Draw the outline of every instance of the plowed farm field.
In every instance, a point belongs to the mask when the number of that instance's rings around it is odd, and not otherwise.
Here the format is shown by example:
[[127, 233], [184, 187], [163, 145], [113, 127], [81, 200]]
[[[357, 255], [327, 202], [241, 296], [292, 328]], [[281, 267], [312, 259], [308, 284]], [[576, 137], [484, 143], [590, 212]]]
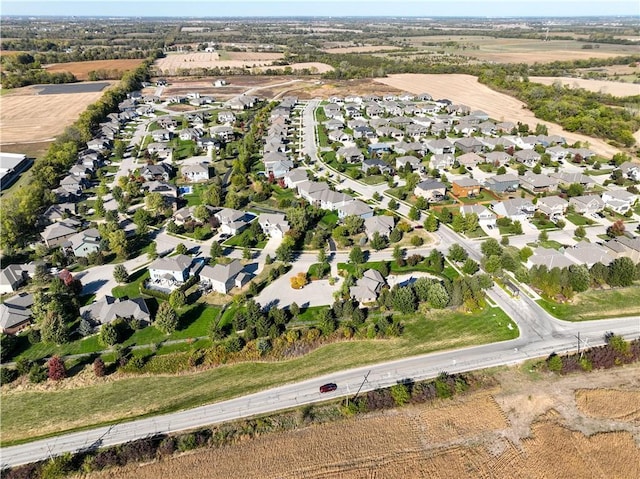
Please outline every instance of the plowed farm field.
[[602, 140], [583, 135], [564, 131], [560, 125], [538, 119], [522, 102], [511, 96], [495, 91], [480, 83], [475, 76], [460, 74], [397, 74], [384, 78], [380, 78], [375, 81], [415, 94], [428, 93], [434, 98], [446, 98], [456, 103], [467, 105], [472, 110], [483, 110], [492, 118], [498, 121], [507, 121], [527, 123], [532, 127], [539, 123], [547, 126], [550, 134], [564, 135], [568, 143], [587, 142], [590, 148], [598, 154], [609, 158], [620, 151]]
[[96, 102], [103, 94], [105, 90], [92, 92], [78, 93], [38, 95], [38, 87], [23, 87], [15, 90], [0, 97], [0, 144], [13, 143], [34, 143], [52, 139], [63, 132], [65, 128], [73, 123], [86, 108], [90, 104]]
[[120, 72], [124, 72], [135, 69], [142, 63], [142, 59], [115, 59], [113, 60], [103, 60], [78, 62], [60, 63], [47, 65], [45, 69], [50, 72], [71, 72], [79, 81], [88, 80], [88, 75], [90, 71], [103, 70]]
[[[123, 467], [83, 476], [93, 479], [147, 479], [163, 477], [227, 479], [252, 477], [269, 478], [391, 479], [422, 478], [486, 478], [509, 479], [516, 477], [537, 478], [602, 478], [635, 479], [640, 476], [640, 427], [623, 413], [633, 410], [634, 397], [625, 393], [640, 391], [640, 364], [611, 371], [600, 371], [563, 377], [550, 376], [536, 380], [513, 368], [497, 374], [501, 386], [458, 398], [371, 414], [282, 433], [268, 434], [230, 446], [200, 450], [148, 464]], [[592, 388], [586, 394], [602, 391], [605, 396], [598, 399], [598, 410], [603, 409], [606, 400], [616, 410], [615, 419], [583, 412], [585, 392], [581, 387], [588, 382]], [[612, 386], [625, 391], [624, 395], [611, 394]]]
[[158, 59], [154, 64], [156, 70], [166, 75], [172, 75], [177, 73], [180, 69], [205, 68], [223, 68], [228, 67], [232, 68], [259, 67], [271, 65], [273, 61], [283, 58], [283, 54], [277, 53], [226, 52], [223, 54], [223, 58], [231, 58], [229, 59], [221, 59], [221, 55], [216, 52], [196, 52], [194, 53], [182, 53], [168, 54], [166, 57]]
[[605, 93], [615, 96], [622, 97], [640, 95], [640, 84], [629, 83], [613, 81], [585, 79], [565, 77], [531, 77], [528, 79], [532, 82], [541, 83], [545, 85], [551, 85], [558, 81], [563, 85], [573, 88], [581, 88], [589, 91]]

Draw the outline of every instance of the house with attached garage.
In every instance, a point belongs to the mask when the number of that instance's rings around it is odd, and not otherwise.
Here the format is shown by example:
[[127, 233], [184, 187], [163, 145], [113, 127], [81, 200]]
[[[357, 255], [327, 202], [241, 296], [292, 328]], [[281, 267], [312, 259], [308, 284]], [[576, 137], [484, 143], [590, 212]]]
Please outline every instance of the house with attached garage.
[[586, 215], [594, 215], [604, 209], [605, 203], [600, 196], [593, 194], [591, 195], [585, 195], [581, 196], [573, 197], [569, 199], [569, 205], [573, 206], [575, 212]]
[[536, 266], [544, 266], [549, 270], [556, 268], [561, 268], [559, 269], [567, 268], [575, 264], [573, 260], [564, 255], [564, 253], [551, 248], [537, 247], [527, 261], [525, 265], [529, 268]]
[[368, 303], [375, 302], [381, 290], [386, 284], [384, 278], [379, 271], [372, 269], [368, 269], [363, 273], [363, 277], [357, 280], [355, 285], [350, 287], [350, 297], [361, 303]]
[[155, 142], [151, 143], [147, 146], [147, 151], [151, 154], [157, 154], [160, 159], [171, 159], [173, 149], [168, 144]]
[[170, 130], [164, 129], [159, 129], [151, 132], [151, 136], [152, 136], [154, 142], [166, 142], [170, 141], [172, 137], [172, 133]]
[[426, 151], [426, 147], [421, 143], [416, 141], [412, 142], [399, 141], [399, 142], [395, 144], [393, 148], [396, 153], [401, 154], [407, 154], [411, 152], [414, 152], [420, 155], [424, 155]]
[[493, 151], [488, 153], [484, 154], [485, 162], [490, 164], [494, 166], [502, 166], [508, 164], [512, 157], [506, 152]]
[[600, 263], [608, 266], [616, 257], [612, 250], [602, 245], [585, 241], [582, 241], [571, 247], [565, 248], [564, 253], [567, 258], [573, 261], [577, 264], [583, 264], [590, 268], [596, 263]]
[[185, 141], [191, 140], [193, 141], [197, 140], [201, 135], [202, 137], [202, 130], [201, 130], [197, 128], [185, 128], [179, 132], [179, 139]]
[[72, 254], [76, 257], [86, 257], [90, 254], [99, 251], [101, 247], [102, 238], [99, 232], [96, 228], [90, 228], [71, 236], [68, 240], [62, 244], [62, 247], [67, 254]]
[[215, 138], [217, 138], [221, 141], [226, 143], [235, 140], [235, 133], [233, 128], [229, 126], [221, 126], [214, 126], [210, 128], [210, 135]]
[[395, 225], [394, 217], [383, 215], [380, 216], [373, 216], [366, 218], [364, 223], [365, 229], [365, 233], [370, 241], [376, 231], [380, 236], [388, 237]]
[[519, 177], [521, 187], [528, 190], [533, 193], [554, 191], [557, 190], [559, 181], [544, 174], [538, 174], [527, 171], [524, 175]]
[[77, 196], [81, 195], [83, 190], [89, 185], [87, 179], [79, 176], [69, 175], [60, 180], [60, 188], [65, 190], [68, 192]]
[[427, 143], [427, 150], [435, 155], [448, 154], [453, 154], [455, 150], [454, 145], [448, 140], [444, 139], [435, 139], [437, 140], [432, 140]]
[[220, 224], [220, 231], [224, 234], [236, 235], [237, 234], [246, 228], [254, 217], [248, 213], [228, 208], [224, 208], [213, 214]]
[[361, 168], [364, 173], [368, 174], [370, 170], [378, 170], [382, 174], [389, 173], [389, 174], [393, 173], [393, 170], [389, 164], [379, 159], [374, 158], [372, 159], [365, 159], [362, 163]]
[[229, 126], [236, 121], [236, 117], [234, 113], [231, 111], [228, 111], [224, 110], [219, 112], [218, 113], [217, 117], [218, 123], [223, 124], [229, 125]]
[[357, 126], [353, 128], [353, 137], [357, 139], [359, 138], [363, 138], [368, 140], [372, 140], [377, 139], [375, 132], [371, 127], [367, 126]]
[[500, 217], [506, 217], [514, 221], [524, 221], [533, 216], [536, 210], [536, 206], [528, 200], [519, 198], [515, 198], [499, 202], [495, 202], [491, 205], [494, 212]]
[[479, 182], [472, 178], [461, 178], [452, 181], [452, 191], [453, 195], [457, 197], [462, 198], [474, 197], [479, 195], [481, 190], [481, 186]]
[[617, 189], [608, 191], [602, 193], [602, 199], [605, 203], [605, 207], [609, 208], [619, 214], [624, 214], [629, 211], [636, 201], [636, 195], [624, 190]]
[[476, 214], [478, 218], [478, 222], [481, 227], [486, 227], [491, 229], [496, 227], [496, 221], [497, 217], [496, 214], [491, 211], [483, 205], [473, 204], [475, 205], [464, 205], [460, 207], [460, 213], [465, 216], [471, 214]]
[[329, 140], [336, 142], [338, 142], [345, 143], [353, 140], [352, 136], [345, 132], [339, 129], [335, 129], [337, 130], [333, 130], [329, 131], [328, 136]]
[[459, 164], [468, 168], [472, 168], [485, 161], [485, 159], [476, 153], [466, 153], [461, 155], [456, 158]]
[[170, 257], [158, 258], [149, 265], [150, 283], [166, 287], [176, 287], [187, 281], [191, 275], [192, 271], [192, 265], [193, 261], [191, 257], [183, 254]]
[[251, 275], [243, 271], [243, 267], [239, 259], [235, 259], [228, 264], [221, 264], [219, 263], [214, 266], [204, 266], [200, 272], [200, 279], [203, 286], [210, 288], [214, 291], [222, 294], [226, 294], [234, 287], [242, 288], [251, 279]]
[[550, 155], [550, 160], [554, 161], [564, 160], [572, 155], [568, 149], [558, 145], [546, 148], [545, 152]]
[[[202, 223], [202, 219], [196, 219], [195, 212], [198, 207], [196, 204], [192, 206], [186, 206], [176, 211], [172, 216], [174, 222], [178, 225], [182, 225], [188, 222], [192, 221], [198, 223]], [[209, 215], [212, 216], [216, 210], [212, 206], [204, 205], [207, 210], [209, 211]]]
[[495, 151], [496, 148], [500, 147], [505, 150], [509, 148], [515, 148], [515, 143], [508, 138], [504, 137], [499, 137], [495, 138], [491, 137], [481, 137], [477, 140], [481, 141], [487, 150]]
[[342, 219], [348, 216], [356, 216], [360, 217], [364, 219], [369, 218], [373, 216], [374, 210], [370, 206], [363, 202], [359, 200], [354, 200], [347, 203], [343, 206], [337, 208], [339, 218]]
[[42, 231], [41, 236], [44, 241], [46, 246], [50, 248], [61, 245], [72, 236], [76, 234], [79, 223], [68, 219], [63, 221], [49, 225]]
[[[605, 243], [606, 246], [613, 250], [616, 257], [628, 257], [636, 264], [640, 262], [640, 238], [630, 238], [623, 235]], [[617, 247], [613, 247], [612, 243], [616, 243]]]
[[392, 151], [392, 147], [391, 144], [387, 143], [373, 143], [368, 146], [368, 150], [371, 155], [381, 155], [385, 153], [388, 153]]
[[342, 116], [342, 110], [341, 106], [336, 103], [330, 103], [326, 105], [325, 104], [323, 108], [326, 118], [332, 119], [331, 118], [343, 117]]
[[640, 182], [640, 163], [636, 163], [627, 161], [623, 163], [617, 168], [622, 172], [622, 175], [630, 179], [635, 182]]
[[168, 182], [173, 172], [172, 168], [169, 164], [162, 162], [155, 164], [145, 165], [140, 168], [140, 174], [146, 181], [150, 181], [154, 180]]
[[564, 186], [568, 186], [572, 184], [579, 184], [585, 187], [589, 187], [595, 184], [595, 181], [590, 177], [579, 172], [574, 173], [564, 172], [554, 172], [549, 174], [549, 177], [558, 180], [559, 184]]
[[0, 331], [2, 334], [13, 335], [25, 328], [31, 323], [32, 315], [31, 308], [34, 302], [32, 294], [22, 293], [6, 299], [0, 305]]
[[541, 155], [534, 150], [521, 150], [514, 152], [513, 156], [516, 161], [523, 164], [531, 169], [533, 167], [540, 161]]
[[443, 183], [434, 179], [428, 179], [417, 184], [414, 190], [414, 195], [417, 197], [421, 197], [425, 198], [429, 202], [435, 202], [440, 201], [444, 199], [446, 194], [446, 185]]
[[8, 266], [0, 271], [0, 294], [10, 293], [17, 290], [29, 279], [29, 275], [27, 271], [24, 267], [24, 265], [14, 264]]
[[350, 163], [361, 163], [364, 159], [364, 155], [360, 149], [354, 146], [343, 146], [338, 149], [336, 153], [337, 153], [338, 158], [344, 159], [345, 162]]
[[308, 181], [308, 176], [307, 171], [301, 168], [297, 168], [291, 170], [285, 174], [283, 178], [285, 186], [288, 188], [296, 188], [298, 184]]
[[453, 154], [434, 154], [431, 158], [430, 163], [430, 167], [437, 170], [450, 169], [453, 165], [455, 161], [455, 158]]
[[80, 316], [94, 325], [102, 325], [110, 323], [118, 318], [129, 319], [134, 319], [141, 323], [142, 326], [147, 326], [151, 324], [151, 316], [147, 304], [143, 298], [134, 298], [130, 299], [116, 298], [108, 295], [103, 298], [87, 306], [80, 308]]
[[565, 212], [569, 204], [569, 202], [559, 196], [555, 195], [553, 196], [548, 196], [539, 198], [537, 204], [538, 210], [545, 214], [550, 220], [555, 222], [563, 218]]
[[406, 156], [401, 156], [396, 158], [396, 169], [405, 169], [408, 164], [412, 171], [424, 169], [422, 167], [420, 158], [414, 156], [408, 155]]
[[181, 174], [185, 181], [190, 182], [195, 182], [206, 181], [210, 179], [210, 171], [209, 164], [202, 162], [203, 163], [188, 164], [183, 166], [181, 170]]
[[484, 146], [479, 140], [473, 137], [467, 137], [455, 140], [454, 144], [456, 148], [464, 153], [478, 153], [482, 151]]
[[274, 214], [270, 213], [261, 213], [258, 218], [258, 221], [263, 231], [268, 237], [281, 239], [284, 238], [285, 233], [290, 230], [289, 224], [284, 214], [278, 213]]

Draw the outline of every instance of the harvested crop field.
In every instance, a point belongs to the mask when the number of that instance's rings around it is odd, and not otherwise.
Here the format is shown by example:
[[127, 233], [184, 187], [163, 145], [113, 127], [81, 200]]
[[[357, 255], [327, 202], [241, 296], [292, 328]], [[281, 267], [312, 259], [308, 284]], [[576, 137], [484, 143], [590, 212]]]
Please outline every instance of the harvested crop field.
[[492, 118], [498, 121], [509, 121], [526, 123], [533, 127], [538, 123], [546, 125], [550, 134], [556, 134], [564, 136], [569, 144], [577, 141], [589, 143], [589, 148], [601, 156], [610, 157], [621, 151], [601, 140], [583, 135], [565, 131], [557, 124], [540, 120], [520, 101], [513, 97], [493, 90], [478, 82], [477, 78], [471, 75], [455, 74], [397, 74], [384, 78], [375, 79], [376, 81], [396, 88], [416, 94], [427, 92], [435, 98], [447, 98], [456, 103], [465, 104], [473, 110], [478, 109], [485, 111]]
[[640, 391], [633, 391], [598, 389], [585, 389], [576, 391], [576, 401], [579, 409], [585, 414], [591, 417], [600, 418], [606, 418], [632, 422], [640, 424]]
[[[588, 381], [595, 391], [610, 391], [612, 387], [622, 386], [627, 390], [640, 391], [640, 363], [619, 369], [560, 377], [552, 376], [536, 379], [516, 369], [496, 373], [501, 385], [497, 388], [478, 392], [452, 400], [439, 400], [434, 403], [412, 406], [303, 428], [285, 433], [272, 433], [217, 449], [205, 449], [147, 464], [113, 469], [88, 475], [92, 479], [142, 479], [164, 477], [227, 479], [250, 477], [273, 478], [389, 478], [528, 478], [603, 478], [634, 479], [640, 476], [640, 426], [621, 418], [614, 420], [585, 416], [579, 407], [581, 386]], [[608, 398], [615, 407], [619, 398], [610, 394]]]
[[48, 72], [70, 72], [79, 80], [88, 80], [88, 75], [90, 71], [104, 70], [111, 72], [124, 72], [135, 69], [144, 61], [140, 59], [115, 59], [113, 60], [103, 60], [76, 62], [49, 64], [44, 67]]
[[[159, 73], [166, 75], [172, 75], [177, 73], [181, 69], [206, 68], [247, 68], [266, 66], [271, 65], [273, 61], [283, 58], [283, 54], [277, 53], [226, 52], [220, 55], [216, 52], [197, 52], [195, 53], [182, 53], [168, 54], [166, 57], [158, 59], [154, 64]], [[221, 55], [225, 58], [232, 58], [228, 60], [220, 59]]]
[[346, 53], [364, 53], [385, 51], [394, 50], [398, 50], [400, 47], [388, 45], [384, 46], [369, 45], [367, 46], [341, 47], [324, 49], [323, 51], [327, 53], [343, 54]]
[[528, 77], [531, 82], [541, 83], [545, 85], [551, 85], [558, 81], [563, 85], [573, 88], [581, 88], [589, 91], [609, 94], [620, 97], [640, 95], [640, 84], [627, 83], [621, 82], [601, 80], [584, 79], [565, 77]]
[[38, 142], [52, 139], [64, 131], [64, 129], [75, 121], [88, 105], [98, 100], [103, 94], [104, 90], [84, 93], [56, 94], [38, 95], [39, 86], [32, 86], [17, 89], [0, 97], [0, 143]]
[[313, 74], [320, 74], [335, 70], [332, 66], [324, 63], [314, 62], [308, 62], [306, 63], [293, 63], [289, 65], [284, 66], [280, 66], [258, 67], [257, 70], [263, 71], [268, 69], [275, 70], [283, 70], [286, 68], [290, 68], [294, 71], [307, 69]]

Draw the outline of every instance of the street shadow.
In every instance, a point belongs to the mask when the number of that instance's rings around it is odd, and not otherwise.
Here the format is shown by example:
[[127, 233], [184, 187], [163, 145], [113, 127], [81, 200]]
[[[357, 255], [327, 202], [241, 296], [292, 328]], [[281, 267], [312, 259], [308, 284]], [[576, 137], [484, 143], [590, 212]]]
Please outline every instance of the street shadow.
[[96, 292], [104, 285], [109, 281], [101, 279], [99, 280], [92, 281], [83, 285], [82, 295], [83, 294], [93, 294]]

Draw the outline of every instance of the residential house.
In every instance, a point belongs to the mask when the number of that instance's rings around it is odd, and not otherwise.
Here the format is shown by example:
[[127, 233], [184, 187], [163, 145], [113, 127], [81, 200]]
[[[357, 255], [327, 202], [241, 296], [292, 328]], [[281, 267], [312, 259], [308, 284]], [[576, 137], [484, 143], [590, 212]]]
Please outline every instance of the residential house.
[[600, 263], [608, 266], [616, 257], [612, 250], [602, 245], [585, 241], [582, 241], [572, 247], [565, 248], [564, 253], [567, 258], [574, 261], [577, 264], [583, 264], [590, 268], [596, 263]]
[[371, 155], [381, 155], [385, 153], [391, 152], [392, 148], [392, 145], [388, 143], [373, 143], [368, 146], [368, 150]]
[[427, 142], [427, 149], [435, 155], [449, 154], [453, 154], [455, 149], [454, 145], [448, 140], [444, 139], [438, 139]]
[[426, 199], [430, 202], [435, 202], [440, 201], [445, 198], [446, 192], [446, 185], [443, 183], [434, 179], [428, 179], [417, 184], [414, 190], [414, 195], [418, 197], [422, 197]]
[[344, 146], [337, 149], [337, 154], [338, 158], [342, 158], [345, 162], [350, 163], [358, 163], [364, 161], [364, 155], [360, 149], [354, 146]]
[[32, 316], [31, 308], [33, 304], [33, 294], [22, 293], [6, 299], [0, 305], [0, 331], [2, 334], [13, 335], [28, 326], [31, 322]]
[[563, 160], [571, 156], [570, 151], [566, 148], [557, 145], [557, 146], [550, 147], [545, 150], [546, 153], [550, 155], [550, 159], [555, 162], [560, 161], [558, 160]]
[[370, 303], [376, 301], [379, 293], [386, 284], [385, 280], [379, 271], [372, 269], [368, 269], [363, 273], [363, 277], [357, 280], [354, 286], [350, 286], [350, 297], [361, 303]]
[[279, 213], [275, 214], [265, 213], [260, 213], [258, 220], [263, 231], [268, 237], [281, 239], [284, 238], [285, 233], [290, 230], [289, 224], [284, 215]]
[[50, 248], [61, 245], [72, 236], [76, 234], [77, 222], [73, 222], [68, 219], [63, 221], [49, 225], [42, 231], [41, 235], [47, 247]]
[[116, 298], [108, 295], [103, 298], [89, 305], [80, 308], [80, 316], [94, 325], [101, 325], [108, 324], [116, 320], [117, 318], [137, 320], [142, 326], [147, 326], [151, 324], [151, 316], [147, 304], [143, 298], [130, 298], [132, 299]]
[[507, 133], [511, 133], [512, 131], [516, 126], [513, 122], [506, 121], [508, 122], [500, 122], [496, 124], [496, 127], [499, 132]]
[[[630, 238], [624, 235], [616, 238], [605, 243], [605, 245], [617, 253], [616, 257], [628, 257], [637, 265], [640, 261], [640, 238]], [[615, 250], [611, 245], [612, 241], [616, 243], [618, 247]]]
[[179, 132], [179, 139], [185, 141], [186, 141], [190, 140], [195, 141], [201, 136], [202, 136], [202, 132], [200, 129], [194, 128], [185, 128]]
[[215, 218], [219, 221], [221, 233], [235, 235], [245, 229], [253, 218], [245, 212], [240, 211], [228, 208], [223, 208], [214, 214]]
[[624, 177], [628, 178], [635, 182], [640, 182], [640, 163], [630, 162], [632, 161], [627, 161], [623, 163], [617, 168], [622, 172]]
[[430, 168], [438, 170], [446, 169], [450, 169], [453, 165], [455, 161], [454, 155], [449, 153], [450, 154], [435, 154], [431, 157], [430, 164]]
[[183, 166], [181, 170], [182, 177], [188, 182], [195, 182], [206, 181], [210, 179], [210, 172], [209, 163], [204, 163], [188, 164]]
[[337, 118], [333, 118], [323, 123], [328, 132], [345, 129], [344, 128], [344, 122], [340, 119]]
[[556, 178], [552, 178], [544, 174], [538, 174], [527, 171], [524, 176], [519, 176], [521, 187], [535, 193], [540, 192], [556, 191], [558, 186], [558, 181]]
[[154, 181], [148, 181], [143, 184], [143, 188], [149, 193], [160, 193], [164, 197], [171, 203], [175, 202], [178, 196], [178, 190], [176, 186], [166, 182], [153, 180]]
[[170, 159], [172, 155], [173, 149], [168, 144], [162, 143], [150, 143], [147, 147], [147, 151], [151, 154], [157, 154], [159, 159]]
[[159, 118], [158, 118], [156, 122], [158, 126], [162, 129], [166, 129], [172, 131], [176, 129], [178, 125], [178, 123], [176, 119], [169, 116], [163, 116]]
[[403, 139], [404, 135], [403, 131], [397, 128], [388, 126], [382, 126], [376, 129], [376, 134], [380, 137], [385, 137], [397, 139]]
[[521, 150], [514, 152], [513, 156], [516, 161], [523, 164], [531, 169], [533, 167], [540, 161], [541, 155], [534, 150]]
[[573, 155], [574, 160], [576, 160], [576, 157], [582, 158], [583, 160], [587, 160], [594, 156], [595, 152], [589, 149], [585, 148], [569, 148], [570, 153]]
[[17, 290], [30, 278], [24, 266], [19, 264], [11, 264], [0, 271], [0, 294], [6, 294]]
[[482, 151], [484, 146], [479, 140], [473, 137], [464, 137], [466, 138], [461, 138], [454, 141], [454, 144], [457, 149], [465, 153], [478, 153]]
[[527, 261], [526, 266], [531, 269], [534, 266], [543, 266], [550, 270], [555, 268], [559, 268], [561, 269], [566, 268], [575, 264], [573, 260], [569, 258], [559, 251], [551, 248], [537, 247]]
[[361, 167], [362, 171], [366, 174], [371, 170], [377, 169], [383, 174], [387, 173], [392, 175], [393, 170], [389, 164], [379, 159], [374, 158], [372, 159], [367, 159], [363, 161]]
[[421, 168], [421, 159], [414, 156], [409, 155], [407, 156], [401, 156], [396, 158], [396, 169], [405, 169], [408, 164], [412, 171], [423, 169]]
[[101, 248], [101, 243], [102, 239], [99, 231], [95, 228], [90, 228], [80, 232], [71, 236], [67, 242], [62, 245], [65, 251], [72, 254], [76, 257], [86, 257], [90, 254], [99, 251]]
[[335, 103], [329, 103], [323, 107], [326, 118], [330, 118], [328, 119], [342, 117], [342, 110], [341, 106]]
[[423, 155], [426, 151], [426, 147], [422, 143], [418, 142], [410, 142], [400, 141], [395, 144], [393, 148], [396, 153], [403, 154], [409, 154], [410, 152], [414, 152]]
[[574, 173], [564, 172], [554, 172], [549, 174], [549, 177], [552, 178], [557, 179], [561, 185], [567, 186], [573, 184], [579, 184], [585, 187], [591, 186], [595, 184], [594, 180], [590, 177], [579, 172]]
[[494, 212], [500, 217], [506, 217], [514, 221], [520, 221], [522, 222], [533, 216], [536, 210], [535, 205], [528, 200], [519, 198], [513, 198], [515, 199], [510, 199], [499, 202], [495, 202], [491, 205]]
[[511, 156], [505, 152], [493, 151], [488, 153], [484, 154], [485, 162], [490, 164], [496, 167], [501, 166], [508, 164], [510, 160], [512, 160]]
[[221, 126], [214, 126], [210, 128], [210, 135], [226, 143], [235, 140], [235, 133], [232, 127], [223, 125]]
[[452, 181], [452, 191], [453, 195], [459, 198], [475, 197], [480, 194], [481, 187], [480, 183], [476, 180], [472, 178], [460, 178]]
[[192, 258], [184, 254], [180, 254], [175, 256], [159, 258], [154, 261], [149, 265], [150, 283], [163, 286], [174, 287], [179, 285], [187, 281], [191, 274]]
[[235, 122], [236, 121], [236, 117], [234, 113], [230, 111], [223, 110], [223, 111], [218, 112], [217, 119], [219, 124], [225, 124], [229, 126]]
[[159, 129], [151, 132], [151, 136], [152, 136], [154, 142], [166, 142], [170, 141], [172, 137], [172, 133], [170, 130], [164, 129]]
[[478, 218], [478, 222], [481, 227], [486, 227], [491, 229], [496, 227], [496, 214], [484, 206], [477, 204], [471, 205], [464, 205], [460, 207], [460, 213], [465, 216], [471, 214], [476, 214]]
[[486, 149], [494, 151], [499, 145], [503, 150], [507, 150], [509, 148], [515, 148], [515, 143], [508, 138], [504, 137], [490, 138], [492, 137], [482, 137], [477, 139], [482, 142]]
[[573, 206], [576, 213], [587, 215], [594, 215], [599, 212], [603, 210], [605, 206], [604, 202], [600, 196], [593, 194], [591, 195], [585, 195], [581, 196], [573, 197], [569, 199], [569, 205]]
[[291, 170], [284, 175], [283, 180], [284, 178], [284, 183], [287, 188], [296, 188], [298, 184], [308, 181], [308, 176], [307, 171], [301, 168], [297, 168]]
[[368, 218], [373, 217], [374, 211], [370, 206], [363, 202], [359, 200], [355, 200], [337, 208], [339, 218], [342, 219], [348, 216], [358, 216], [364, 219]]
[[214, 266], [204, 266], [200, 273], [200, 278], [202, 284], [221, 294], [226, 294], [234, 287], [242, 288], [251, 278], [251, 275], [243, 272], [243, 267], [240, 260], [236, 259], [228, 264], [221, 264], [219, 263]]
[[172, 169], [170, 165], [166, 163], [161, 162], [156, 164], [149, 164], [145, 165], [140, 168], [140, 174], [146, 181], [150, 181], [154, 180], [168, 182], [172, 174]]
[[456, 158], [459, 164], [468, 168], [472, 168], [485, 161], [482, 157], [477, 154], [478, 153], [466, 153], [461, 155]]
[[88, 183], [86, 179], [81, 177], [72, 175], [68, 175], [60, 181], [60, 188], [72, 194], [77, 196], [81, 195], [83, 190], [87, 187]]
[[353, 128], [353, 137], [357, 139], [360, 138], [364, 138], [368, 140], [373, 140], [377, 138], [375, 131], [371, 127], [367, 126], [357, 126]]
[[[194, 205], [195, 206], [186, 206], [176, 211], [172, 216], [174, 222], [178, 225], [182, 225], [188, 222], [194, 221], [195, 222], [199, 222], [195, 217], [195, 211], [198, 206]], [[216, 209], [208, 205], [204, 205], [209, 212], [212, 217]]]
[[537, 204], [538, 210], [547, 215], [550, 220], [556, 222], [562, 218], [569, 204], [568, 201], [556, 195], [552, 196], [548, 196], [539, 198]]
[[331, 141], [344, 143], [352, 141], [353, 137], [342, 130], [338, 129], [335, 130], [332, 130], [328, 132], [328, 139]]
[[254, 107], [258, 100], [257, 97], [243, 94], [239, 96], [234, 97], [226, 102], [226, 107], [235, 110], [243, 110], [248, 109]]
[[413, 123], [415, 124], [408, 125], [406, 128], [406, 133], [407, 135], [415, 138], [419, 138], [427, 134], [428, 132], [428, 127], [422, 124], [421, 124]]
[[76, 213], [76, 203], [61, 203], [59, 204], [54, 204], [48, 207], [46, 211], [41, 215], [39, 219], [40, 223], [45, 224], [45, 225], [61, 221]]
[[376, 231], [380, 236], [388, 237], [395, 225], [394, 217], [390, 216], [383, 215], [379, 216], [373, 216], [365, 218], [364, 225], [365, 229], [365, 233], [370, 241]]
[[602, 193], [602, 199], [607, 207], [619, 214], [624, 214], [631, 209], [636, 200], [636, 195], [625, 190], [616, 189], [608, 191]]

